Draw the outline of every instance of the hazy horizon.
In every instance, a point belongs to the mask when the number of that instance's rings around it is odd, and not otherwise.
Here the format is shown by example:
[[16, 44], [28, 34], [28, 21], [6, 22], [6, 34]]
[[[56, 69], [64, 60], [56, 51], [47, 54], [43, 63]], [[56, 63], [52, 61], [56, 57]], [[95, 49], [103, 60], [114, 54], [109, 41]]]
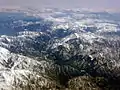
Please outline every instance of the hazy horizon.
[[109, 0], [48, 0], [50, 1], [46, 0], [0, 0], [0, 6], [11, 6], [15, 7], [13, 6], [27, 7], [42, 8], [48, 7], [61, 8], [71, 8], [69, 9], [74, 8], [85, 8], [98, 10], [101, 9], [110, 9], [119, 10], [120, 8], [120, 4], [119, 6], [120, 1], [118, 0], [111, 1]]

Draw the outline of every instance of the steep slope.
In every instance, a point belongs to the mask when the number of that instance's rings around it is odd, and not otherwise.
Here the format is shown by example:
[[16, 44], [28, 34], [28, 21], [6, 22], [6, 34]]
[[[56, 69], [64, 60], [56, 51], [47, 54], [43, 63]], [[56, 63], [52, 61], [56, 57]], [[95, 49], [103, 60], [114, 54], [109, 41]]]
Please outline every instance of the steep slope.
[[[32, 83], [33, 85], [37, 84], [39, 88], [40, 86], [41, 88], [45, 87], [49, 87], [46, 85], [48, 85], [52, 82], [48, 76], [46, 74], [46, 70], [49, 69], [50, 63], [44, 60], [35, 60], [34, 58], [30, 58], [22, 55], [12, 53], [6, 49], [1, 47], [0, 48], [0, 88], [6, 89], [10, 90], [12, 88], [16, 88], [21, 87], [21, 88], [29, 85], [30, 86], [32, 87]], [[37, 80], [39, 81], [36, 81]]]

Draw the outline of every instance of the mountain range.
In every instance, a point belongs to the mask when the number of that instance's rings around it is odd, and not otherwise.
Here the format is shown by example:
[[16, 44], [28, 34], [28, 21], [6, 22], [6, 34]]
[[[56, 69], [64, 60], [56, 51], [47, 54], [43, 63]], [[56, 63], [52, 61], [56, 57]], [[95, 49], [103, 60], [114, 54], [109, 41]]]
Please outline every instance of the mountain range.
[[1, 9], [0, 16], [0, 88], [4, 90], [23, 90], [21, 89], [28, 90], [119, 90], [120, 78], [120, 45], [120, 13], [114, 12], [105, 12], [107, 11], [100, 12], [96, 12], [87, 10], [77, 9], [64, 9], [51, 8], [39, 10], [35, 10], [30, 8], [22, 10], [10, 9]]

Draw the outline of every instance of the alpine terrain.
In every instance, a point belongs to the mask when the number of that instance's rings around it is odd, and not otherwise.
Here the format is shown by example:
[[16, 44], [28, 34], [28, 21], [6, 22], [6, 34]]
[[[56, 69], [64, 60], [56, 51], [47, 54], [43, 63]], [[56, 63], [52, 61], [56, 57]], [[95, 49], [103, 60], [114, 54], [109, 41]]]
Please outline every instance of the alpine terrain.
[[99, 12], [89, 10], [81, 9], [67, 9], [47, 8], [38, 10], [30, 8], [24, 9], [23, 8], [17, 9], [11, 9], [1, 8], [0, 11], [0, 90], [120, 90], [120, 13], [116, 12], [98, 11]]

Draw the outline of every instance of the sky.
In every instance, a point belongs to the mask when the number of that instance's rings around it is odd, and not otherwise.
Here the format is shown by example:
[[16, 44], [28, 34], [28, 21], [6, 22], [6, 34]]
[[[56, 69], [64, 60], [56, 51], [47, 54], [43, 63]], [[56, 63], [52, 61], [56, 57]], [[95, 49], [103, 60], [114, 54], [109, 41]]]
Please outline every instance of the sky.
[[75, 8], [85, 8], [90, 9], [88, 8], [93, 9], [97, 9], [95, 10], [102, 9], [114, 9], [118, 10], [120, 9], [120, 5], [118, 4], [120, 4], [120, 0], [0, 0], [0, 6], [4, 7], [5, 6], [13, 6], [28, 7], [41, 8], [48, 7], [63, 8], [70, 8], [68, 9]]

